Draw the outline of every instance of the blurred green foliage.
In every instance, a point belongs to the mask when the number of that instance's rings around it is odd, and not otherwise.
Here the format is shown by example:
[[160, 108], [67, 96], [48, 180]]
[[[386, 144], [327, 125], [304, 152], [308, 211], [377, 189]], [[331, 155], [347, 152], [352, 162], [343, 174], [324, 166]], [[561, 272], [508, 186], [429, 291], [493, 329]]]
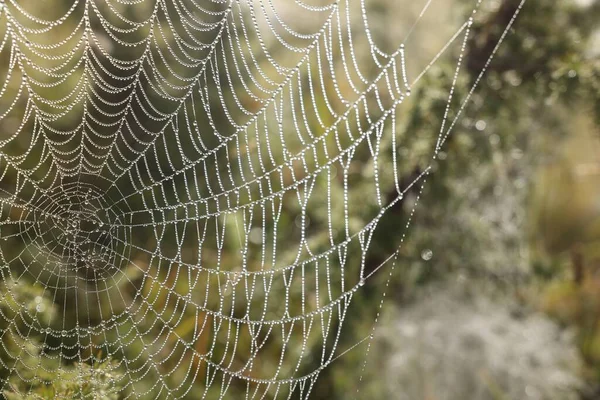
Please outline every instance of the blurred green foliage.
[[[427, 288], [438, 283], [458, 280], [471, 282], [485, 292], [513, 299], [526, 310], [542, 310], [578, 332], [579, 347], [588, 368], [582, 374], [590, 389], [582, 390], [583, 397], [600, 385], [600, 214], [600, 152], [598, 128], [600, 121], [600, 65], [593, 44], [598, 32], [600, 1], [585, 5], [569, 2], [528, 1], [433, 166], [410, 229], [396, 260], [384, 307], [403, 310]], [[382, 155], [395, 145], [400, 158], [400, 182], [410, 182], [426, 168], [433, 143], [437, 137], [455, 67], [455, 59], [449, 56], [432, 68], [404, 106], [394, 129], [401, 140], [382, 143]], [[118, 360], [141, 354], [138, 364], [146, 362], [143, 344], [136, 341], [117, 353], [101, 352], [95, 365], [59, 360], [69, 375], [63, 380], [53, 374], [57, 365], [40, 365], [30, 387], [20, 387], [16, 378], [4, 395], [7, 399], [82, 398], [92, 393], [99, 399], [121, 398], [118, 382], [124, 382], [127, 367]], [[20, 335], [32, 318], [24, 310], [37, 308], [37, 318], [49, 322], [77, 318], [76, 311], [59, 309], [48, 295], [35, 286], [2, 287], [0, 330], [3, 336], [0, 357], [5, 367], [18, 355], [24, 365], [40, 364], [35, 350], [28, 349]], [[378, 365], [369, 364], [364, 372], [365, 346], [358, 346], [321, 373], [311, 396], [316, 399], [346, 399], [363, 385], [371, 398], [384, 398]], [[465, 55], [465, 71], [455, 89], [457, 98], [465, 98], [519, 1], [494, 1], [484, 18], [477, 18]], [[392, 262], [387, 263], [355, 297], [338, 348], [349, 348], [370, 333]], [[399, 245], [416, 198], [411, 197], [389, 210], [389, 217], [379, 222], [366, 265], [367, 274], [376, 270]], [[350, 174], [352, 202], [364, 205], [350, 215], [350, 225], [362, 228], [379, 208], [367, 179], [375, 169], [366, 150]], [[181, 310], [158, 285], [147, 284], [140, 290], [168, 315], [182, 313], [181, 321], [175, 328], [179, 337], [191, 338], [200, 319], [193, 309]], [[324, 249], [330, 247], [326, 230], [327, 209], [316, 209], [310, 217], [311, 249]], [[386, 32], [396, 22], [381, 11], [394, 7], [393, 0], [374, 0], [366, 3], [383, 21], [373, 32], [386, 49]], [[298, 203], [286, 200], [280, 228], [295, 243], [300, 233], [292, 216], [297, 215]], [[422, 36], [415, 34], [414, 41], [435, 41], [436, 21], [424, 24]], [[185, 288], [188, 283], [174, 271], [160, 271], [162, 280]], [[239, 265], [239, 250], [232, 245], [223, 256], [223, 266]], [[272, 373], [277, 364], [277, 343], [273, 343], [273, 364], [256, 366], [256, 375]], [[397, 194], [390, 174], [381, 178], [387, 201]], [[0, 370], [0, 379], [11, 382], [11, 375], [27, 373], [16, 365]], [[342, 180], [333, 182], [331, 195], [340, 205], [344, 197]], [[451, 7], [441, 5], [437, 13], [470, 11], [459, 2]], [[201, 337], [194, 345], [200, 354], [208, 352], [209, 338]], [[138, 323], [141, 330], [164, 334], [163, 326]], [[327, 182], [320, 180], [314, 202], [325, 197]], [[229, 389], [230, 398], [236, 399], [246, 389], [240, 384]], [[159, 371], [152, 371], [144, 380], [150, 388], [159, 378]], [[360, 265], [358, 250], [350, 255], [352, 270], [357, 271]], [[133, 282], [139, 281], [141, 272], [135, 268], [125, 271]], [[321, 343], [307, 343], [312, 354], [320, 354]], [[188, 398], [203, 389], [204, 382], [199, 378]], [[316, 355], [307, 370], [315, 370], [322, 362]], [[228, 234], [235, 235], [237, 221], [229, 220]], [[120, 332], [107, 330], [108, 340], [117, 340]], [[177, 241], [173, 237], [162, 245], [173, 250]], [[259, 269], [260, 259], [250, 259], [249, 268]], [[431, 249], [434, 258], [425, 261], [421, 253]], [[54, 347], [41, 335], [33, 340]], [[178, 379], [188, 371], [178, 371], [169, 378]], [[91, 350], [87, 348], [70, 350], [73, 355]], [[248, 339], [241, 338], [240, 347], [249, 347]], [[205, 261], [218, 255], [205, 251]], [[90, 315], [90, 321], [102, 319], [103, 315]], [[291, 250], [287, 256], [292, 262], [296, 254]], [[171, 349], [182, 351], [174, 340]], [[140, 256], [139, 264], [152, 262]], [[206, 315], [199, 322], [212, 323]], [[249, 108], [252, 99], [242, 99]], [[326, 108], [319, 98], [316, 106]], [[150, 242], [152, 237], [135, 239]]]

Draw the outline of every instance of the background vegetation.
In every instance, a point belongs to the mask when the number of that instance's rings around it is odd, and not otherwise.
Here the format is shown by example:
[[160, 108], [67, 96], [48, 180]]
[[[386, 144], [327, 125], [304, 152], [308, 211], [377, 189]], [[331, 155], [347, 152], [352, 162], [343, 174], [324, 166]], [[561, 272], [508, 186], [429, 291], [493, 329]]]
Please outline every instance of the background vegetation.
[[[600, 59], [600, 1], [561, 1], [528, 0], [434, 166], [398, 256], [371, 279], [355, 297], [339, 348], [349, 348], [369, 334], [378, 315], [372, 344], [357, 346], [322, 372], [311, 397], [319, 399], [371, 398], [376, 399], [600, 399]], [[436, 137], [443, 113], [456, 59], [450, 58], [438, 62], [404, 108], [397, 128], [403, 144], [396, 150], [403, 158], [400, 180], [408, 182], [425, 169], [423, 154]], [[77, 398], [94, 392], [98, 398], [119, 399], [118, 383], [125, 372], [118, 362], [119, 354], [97, 354], [105, 362], [93, 365], [66, 363], [63, 370], [73, 375], [67, 380], [57, 376], [41, 377], [55, 383], [24, 387], [16, 372], [0, 368], [0, 380], [13, 381], [13, 389], [5, 391], [6, 398]], [[489, 3], [486, 18], [477, 20], [465, 53], [465, 72], [455, 88], [458, 99], [466, 95], [519, 2], [504, 0]], [[9, 326], [25, 303], [49, 321], [73, 318], [36, 285], [10, 287], [11, 296], [0, 297], [2, 341], [0, 357], [6, 363], [27, 344]], [[462, 1], [432, 5], [432, 14], [424, 19], [411, 39], [423, 49], [415, 52], [407, 67], [415, 69], [437, 48], [446, 21], [461, 17], [472, 8]], [[399, 245], [415, 199], [406, 200], [378, 225], [366, 269], [373, 272]], [[407, 1], [371, 0], [366, 5], [379, 20], [373, 29], [374, 39], [382, 48], [393, 47], [393, 29], [405, 29], [419, 11]], [[360, 178], [372, 173], [365, 158], [364, 168], [356, 167], [349, 195], [354, 200], [366, 197]], [[326, 210], [316, 210], [311, 217], [311, 231], [324, 230]], [[351, 216], [358, 227], [368, 222], [368, 212]], [[284, 219], [281, 231], [294, 232], [294, 218]], [[364, 198], [364, 209], [376, 208], [375, 199]], [[230, 399], [244, 391], [244, 387], [230, 389]], [[333, 196], [341, 197], [342, 186], [333, 186]], [[31, 364], [37, 362], [36, 349], [24, 353], [32, 356]], [[396, 193], [393, 185], [387, 186], [388, 199]], [[137, 354], [141, 349], [134, 343], [128, 351]], [[291, 205], [284, 211], [292, 217], [296, 211]], [[383, 307], [379, 308], [383, 290], [387, 290]], [[357, 270], [361, 262], [355, 259], [350, 267]], [[167, 308], [172, 303], [156, 294]], [[200, 379], [194, 386], [200, 391], [204, 384]], [[229, 263], [237, 262], [232, 248]], [[148, 374], [149, 386], [157, 377]], [[324, 236], [322, 246], [329, 246]]]

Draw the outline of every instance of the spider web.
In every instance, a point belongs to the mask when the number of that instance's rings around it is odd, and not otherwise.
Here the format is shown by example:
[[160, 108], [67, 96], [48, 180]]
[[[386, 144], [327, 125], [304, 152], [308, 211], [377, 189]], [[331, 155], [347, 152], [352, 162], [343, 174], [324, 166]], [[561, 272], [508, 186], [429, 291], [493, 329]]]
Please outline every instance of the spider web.
[[[28, 385], [52, 384], [47, 377], [82, 385], [83, 367], [109, 361], [108, 378], [124, 398], [308, 398], [321, 371], [346, 352], [371, 339], [370, 335], [345, 350], [338, 345], [352, 299], [381, 267], [365, 268], [373, 233], [386, 212], [414, 193], [417, 199], [432, 165], [482, 75], [463, 99], [453, 99], [472, 25], [482, 1], [473, 2], [473, 16], [458, 22], [428, 60], [422, 62], [423, 49], [409, 40], [436, 2], [427, 1], [393, 44], [377, 44], [368, 0], [313, 1], [239, 0], [86, 0], [45, 2], [0, 0], [0, 124], [1, 240], [2, 302], [11, 304], [12, 313], [0, 313], [9, 327], [0, 334], [10, 361], [1, 363], [11, 376], [2, 389], [18, 391], [18, 380]], [[454, 59], [455, 73], [450, 79], [442, 125], [422, 156], [426, 166], [418, 177], [402, 181], [404, 161], [397, 148], [407, 139], [398, 130], [402, 107], [439, 59]], [[14, 301], [19, 284], [39, 289], [32, 306]], [[24, 341], [17, 352], [10, 350], [11, 335]], [[79, 374], [68, 374], [66, 365], [79, 365]], [[499, 45], [516, 17], [516, 12], [498, 41]]]

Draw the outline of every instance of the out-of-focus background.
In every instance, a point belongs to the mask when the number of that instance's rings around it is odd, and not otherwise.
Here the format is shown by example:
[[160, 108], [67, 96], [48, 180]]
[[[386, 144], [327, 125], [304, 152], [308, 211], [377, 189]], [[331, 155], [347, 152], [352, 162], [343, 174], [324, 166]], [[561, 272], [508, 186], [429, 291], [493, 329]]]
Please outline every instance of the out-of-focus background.
[[[347, 349], [370, 333], [378, 314], [374, 336], [366, 355], [366, 346], [358, 346], [323, 370], [310, 396], [314, 399], [345, 399], [352, 398], [424, 400], [495, 399], [600, 400], [600, 58], [600, 2], [527, 0], [433, 167], [408, 230], [403, 229], [414, 202], [406, 201], [378, 224], [366, 268], [374, 269], [393, 252], [407, 233], [396, 259], [376, 274], [355, 297], [339, 346]], [[404, 161], [400, 172], [407, 181], [422, 171], [424, 157], [441, 121], [457, 59], [450, 57], [438, 60], [403, 107], [397, 128], [404, 139], [397, 151]], [[485, 1], [485, 18], [477, 18], [465, 49], [463, 72], [455, 87], [458, 98], [468, 92], [519, 3], [514, 0]], [[407, 43], [407, 70], [414, 77], [440, 48], [456, 20], [463, 20], [473, 6], [470, 1], [434, 1]], [[374, 40], [383, 50], [393, 49], [418, 15], [424, 4], [410, 0], [366, 0]], [[100, 398], [119, 398], [107, 377], [86, 382], [84, 389], [65, 383], [50, 374], [44, 378], [55, 384], [19, 388], [33, 396], [70, 396], [96, 392]], [[0, 299], [3, 315], [15, 317], [15, 304], [39, 304], [40, 288], [21, 284], [12, 289], [17, 300]], [[22, 346], [22, 339], [10, 329], [3, 334], [0, 358], [11, 362], [7, 354]], [[359, 167], [354, 174], [349, 196], [358, 199], [366, 191], [359, 181], [374, 171]], [[70, 317], [46, 295], [43, 308], [57, 321]], [[312, 230], [327, 227], [318, 220], [326, 214], [318, 210], [311, 215]], [[20, 121], [4, 119], [0, 125], [0, 137]], [[0, 370], [0, 380], [22, 381], [12, 376], [19, 371]], [[89, 376], [100, 374], [105, 365], [85, 366]], [[282, 232], [293, 229], [294, 218], [283, 220]], [[3, 59], [0, 64], [4, 76], [11, 61]], [[188, 398], [205, 384], [199, 378]], [[6, 398], [26, 398], [7, 389]], [[125, 373], [117, 368], [107, 368], [107, 375]], [[386, 288], [386, 297], [380, 310], [381, 293]], [[8, 321], [0, 319], [0, 329], [6, 329]], [[356, 225], [366, 224], [358, 214]]]

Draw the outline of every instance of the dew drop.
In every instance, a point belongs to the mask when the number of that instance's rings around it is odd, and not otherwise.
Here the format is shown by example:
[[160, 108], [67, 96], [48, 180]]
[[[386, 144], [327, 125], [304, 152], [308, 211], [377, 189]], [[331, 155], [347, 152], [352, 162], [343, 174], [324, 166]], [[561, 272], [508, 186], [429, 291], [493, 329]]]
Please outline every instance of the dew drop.
[[421, 254], [421, 258], [426, 261], [428, 261], [432, 259], [433, 255], [433, 251], [430, 249], [424, 249]]
[[478, 120], [475, 125], [475, 128], [479, 131], [484, 131], [487, 125], [485, 121], [483, 120]]

